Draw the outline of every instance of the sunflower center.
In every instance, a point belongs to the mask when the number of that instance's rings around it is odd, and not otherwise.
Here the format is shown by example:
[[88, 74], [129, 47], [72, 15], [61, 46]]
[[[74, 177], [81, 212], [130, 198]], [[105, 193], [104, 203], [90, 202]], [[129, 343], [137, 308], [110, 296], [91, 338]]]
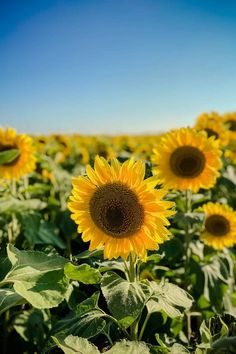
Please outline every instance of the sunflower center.
[[229, 120], [227, 121], [226, 122], [227, 126], [228, 124], [228, 129], [232, 131], [236, 131], [236, 121], [234, 120]]
[[174, 151], [170, 157], [170, 166], [175, 175], [179, 177], [186, 178], [192, 178], [196, 177], [200, 175], [204, 169], [205, 165], [205, 159], [204, 155], [198, 148], [190, 146], [183, 146], [178, 148]]
[[208, 128], [207, 128], [203, 130], [207, 131], [206, 132], [208, 136], [209, 137], [214, 136], [217, 140], [219, 138], [219, 134], [212, 129]]
[[117, 238], [124, 238], [132, 235], [140, 229], [144, 221], [144, 211], [142, 205], [140, 204], [136, 194], [124, 184], [120, 183], [110, 183], [98, 188], [94, 193], [90, 201], [89, 209], [92, 218], [97, 227], [110, 236]]
[[226, 218], [221, 215], [215, 214], [216, 215], [212, 215], [207, 218], [205, 223], [205, 227], [208, 232], [216, 236], [223, 236], [227, 234], [230, 230], [230, 226], [229, 222]]

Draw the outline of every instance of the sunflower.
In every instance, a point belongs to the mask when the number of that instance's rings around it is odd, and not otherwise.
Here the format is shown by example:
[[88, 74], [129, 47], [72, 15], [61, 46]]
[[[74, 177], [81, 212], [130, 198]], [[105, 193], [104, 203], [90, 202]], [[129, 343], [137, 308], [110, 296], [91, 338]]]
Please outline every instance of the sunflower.
[[199, 131], [200, 130], [204, 130], [207, 134], [208, 137], [212, 137], [211, 136], [215, 137], [215, 139], [219, 139], [220, 141], [220, 145], [222, 146], [226, 146], [228, 143], [229, 139], [229, 135], [226, 129], [220, 121], [206, 120], [204, 120], [197, 122], [194, 128]]
[[204, 231], [201, 236], [204, 243], [216, 249], [222, 249], [225, 247], [229, 247], [233, 246], [236, 242], [236, 212], [232, 208], [225, 204], [215, 203], [209, 202], [202, 207], [206, 217], [204, 227], [205, 227]]
[[231, 139], [229, 144], [225, 150], [224, 152], [224, 156], [232, 161], [231, 162], [231, 163], [236, 164], [236, 139]]
[[189, 128], [180, 128], [180, 129], [169, 132], [162, 137], [159, 143], [153, 151], [152, 161], [154, 166], [153, 171], [164, 185], [168, 188], [173, 189], [185, 190], [189, 189], [196, 193], [201, 188], [209, 189], [215, 184], [216, 179], [219, 175], [218, 170], [221, 168], [222, 164], [220, 157], [222, 152], [219, 149], [219, 141], [213, 137], [207, 138], [207, 134], [203, 131], [197, 132], [196, 130]]
[[104, 258], [112, 259], [120, 256], [125, 260], [130, 253], [138, 255], [142, 260], [146, 259], [146, 250], [154, 250], [158, 249], [158, 245], [169, 239], [170, 232], [165, 227], [170, 224], [166, 218], [174, 214], [174, 210], [169, 210], [175, 203], [161, 200], [167, 192], [162, 189], [154, 189], [157, 183], [157, 177], [151, 177], [144, 180], [145, 170], [145, 165], [140, 161], [135, 162], [132, 158], [121, 164], [115, 159], [111, 159], [110, 166], [104, 158], [96, 156], [93, 170], [89, 164], [86, 168], [87, 176], [80, 176], [72, 180], [73, 188], [72, 195], [68, 204], [69, 210], [73, 213], [71, 217], [78, 225], [78, 232], [82, 234], [83, 241], [90, 241], [89, 250], [99, 249], [104, 245]]
[[224, 125], [228, 131], [229, 133], [229, 139], [231, 140], [235, 140], [236, 138], [236, 112], [234, 113], [227, 113], [224, 115], [223, 116], [223, 121]]
[[222, 122], [222, 116], [220, 115], [216, 112], [211, 112], [209, 113], [203, 113], [198, 116], [196, 120], [196, 124], [202, 124], [211, 122], [214, 123], [221, 124]]
[[0, 152], [11, 151], [11, 150], [18, 151], [18, 153], [14, 159], [8, 162], [0, 164], [0, 174], [1, 178], [13, 180], [11, 179], [18, 179], [22, 176], [27, 174], [31, 172], [35, 169], [35, 162], [34, 151], [32, 145], [32, 139], [28, 136], [24, 134], [17, 135], [16, 131], [11, 128], [7, 128], [4, 132], [4, 130], [0, 128]]

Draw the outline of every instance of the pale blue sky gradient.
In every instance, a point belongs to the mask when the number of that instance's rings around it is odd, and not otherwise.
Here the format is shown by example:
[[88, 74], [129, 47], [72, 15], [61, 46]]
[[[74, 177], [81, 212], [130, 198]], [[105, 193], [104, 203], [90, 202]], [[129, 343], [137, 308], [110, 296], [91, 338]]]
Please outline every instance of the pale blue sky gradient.
[[99, 133], [140, 133], [155, 132], [186, 125], [193, 125], [196, 117], [203, 111], [217, 111], [221, 113], [236, 110], [236, 1], [184, 0], [68, 0], [1, 0], [0, 5], [0, 125], [14, 126], [19, 132], [38, 133], [47, 133], [56, 132], [92, 134]]

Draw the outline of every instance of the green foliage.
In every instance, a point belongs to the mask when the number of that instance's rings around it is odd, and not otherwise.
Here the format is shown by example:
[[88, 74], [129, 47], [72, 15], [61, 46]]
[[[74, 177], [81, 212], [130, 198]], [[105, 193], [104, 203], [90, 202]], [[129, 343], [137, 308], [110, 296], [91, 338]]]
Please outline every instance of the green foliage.
[[[87, 340], [83, 338], [70, 335], [64, 339], [60, 337], [53, 337], [53, 339], [58, 346], [62, 349], [65, 354], [99, 354], [100, 352], [96, 346], [95, 346]], [[108, 354], [138, 354], [136, 353], [145, 354], [150, 354], [148, 346], [141, 342], [122, 341], [116, 343], [112, 348], [107, 351], [102, 352]], [[173, 352], [173, 354], [178, 354], [177, 352]]]
[[101, 289], [104, 296], [107, 302], [108, 308], [109, 310], [122, 326], [126, 328], [130, 326], [141, 313], [146, 303], [150, 296], [150, 289], [147, 285], [140, 282], [130, 282], [122, 278], [113, 272], [108, 272], [102, 277]]
[[76, 280], [85, 284], [94, 284], [99, 283], [101, 279], [101, 275], [99, 271], [98, 270], [91, 267], [87, 264], [83, 264], [79, 266], [76, 266], [68, 262], [65, 266], [64, 270], [65, 274], [69, 279]]
[[0, 289], [0, 314], [1, 314], [6, 311], [12, 307], [23, 304], [26, 302], [21, 296], [14, 291], [10, 289]]
[[9, 258], [12, 264], [12, 268], [3, 281], [13, 283], [13, 287], [16, 293], [23, 297], [32, 305], [36, 308], [49, 308], [54, 307], [64, 300], [69, 283], [64, 274], [64, 267], [67, 262], [66, 259], [58, 255], [50, 256], [38, 251], [20, 251], [11, 245], [9, 243], [7, 251]]
[[41, 214], [34, 212], [35, 213], [22, 214], [22, 224], [24, 235], [28, 241], [30, 245], [45, 244], [50, 244], [57, 247], [65, 250], [66, 246], [63, 240], [59, 236], [59, 231], [57, 227], [53, 224], [47, 221], [42, 220]]
[[148, 313], [160, 312], [164, 312], [168, 317], [174, 318], [182, 315], [183, 311], [189, 309], [192, 304], [192, 299], [190, 295], [185, 291], [179, 287], [173, 284], [167, 282], [165, 283], [163, 282], [159, 284], [155, 282], [150, 282], [150, 286], [152, 290], [151, 295], [146, 305], [147, 307]]
[[79, 337], [71, 335], [70, 335], [65, 338], [64, 339], [59, 336], [58, 337], [54, 336], [52, 337], [57, 346], [62, 349], [65, 354], [98, 354], [100, 353], [98, 349], [94, 345], [84, 338]]

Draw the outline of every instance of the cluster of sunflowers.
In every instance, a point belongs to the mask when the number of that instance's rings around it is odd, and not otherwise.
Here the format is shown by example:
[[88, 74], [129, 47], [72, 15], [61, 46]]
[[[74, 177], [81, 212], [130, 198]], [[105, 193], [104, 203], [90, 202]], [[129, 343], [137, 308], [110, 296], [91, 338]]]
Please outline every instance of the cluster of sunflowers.
[[[89, 265], [101, 273], [108, 270], [123, 270], [128, 283], [145, 284], [153, 289], [164, 282], [172, 280], [174, 286], [182, 288], [185, 299], [170, 299], [170, 294], [157, 306], [152, 312], [147, 305], [147, 317], [142, 311], [129, 323], [128, 303], [126, 314], [128, 324], [118, 323], [106, 291], [102, 290], [109, 309], [123, 334], [118, 337], [111, 338], [110, 332], [101, 331], [106, 337], [111, 347], [118, 338], [136, 342], [143, 340], [149, 345], [140, 351], [137, 346], [133, 353], [196, 353], [223, 353], [220, 340], [229, 340], [228, 349], [236, 337], [230, 331], [235, 324], [236, 308], [235, 304], [236, 286], [234, 281], [236, 233], [236, 112], [223, 115], [213, 112], [198, 117], [194, 127], [176, 129], [156, 135], [142, 136], [87, 136], [73, 135], [29, 136], [17, 133], [13, 128], [0, 129], [0, 195], [2, 260], [6, 259], [5, 245], [8, 244], [8, 258], [14, 266], [13, 256], [9, 254], [9, 243], [25, 250], [30, 249], [42, 253], [59, 252], [74, 267], [86, 258], [84, 273]], [[221, 317], [220, 335], [202, 322], [199, 335], [199, 320], [220, 321], [213, 316], [230, 315], [227, 325]], [[158, 313], [158, 308], [163, 317], [162, 329], [158, 328], [158, 337], [147, 325], [152, 313]], [[52, 331], [54, 342], [66, 353], [73, 353], [65, 349], [67, 338], [78, 334], [71, 329], [64, 338]], [[35, 339], [29, 344], [41, 349], [42, 354], [52, 350], [52, 344], [48, 344], [48, 336], [42, 343]], [[170, 309], [171, 305], [185, 309], [185, 317], [177, 323], [173, 314]], [[81, 280], [74, 270], [65, 270], [66, 276], [73, 281]], [[15, 293], [27, 300], [34, 308], [40, 308], [21, 291], [14, 288]], [[76, 338], [94, 338], [95, 344], [98, 337], [97, 331], [95, 335], [80, 335]], [[15, 323], [14, 328], [23, 339], [30, 342]], [[3, 272], [2, 283], [5, 287], [9, 274]], [[9, 311], [10, 306], [0, 308], [0, 312]], [[204, 339], [204, 331], [208, 331], [209, 339]], [[227, 334], [223, 333], [222, 326], [228, 327]], [[131, 342], [121, 344], [128, 348]], [[192, 313], [190, 307], [193, 299], [194, 303]], [[155, 337], [158, 345], [152, 344]], [[124, 353], [119, 349], [113, 353]], [[173, 319], [168, 323], [167, 316]], [[111, 264], [103, 259], [112, 260]], [[73, 307], [68, 299], [69, 308]], [[86, 284], [94, 284], [89, 280]], [[59, 321], [64, 319], [58, 315]]]

